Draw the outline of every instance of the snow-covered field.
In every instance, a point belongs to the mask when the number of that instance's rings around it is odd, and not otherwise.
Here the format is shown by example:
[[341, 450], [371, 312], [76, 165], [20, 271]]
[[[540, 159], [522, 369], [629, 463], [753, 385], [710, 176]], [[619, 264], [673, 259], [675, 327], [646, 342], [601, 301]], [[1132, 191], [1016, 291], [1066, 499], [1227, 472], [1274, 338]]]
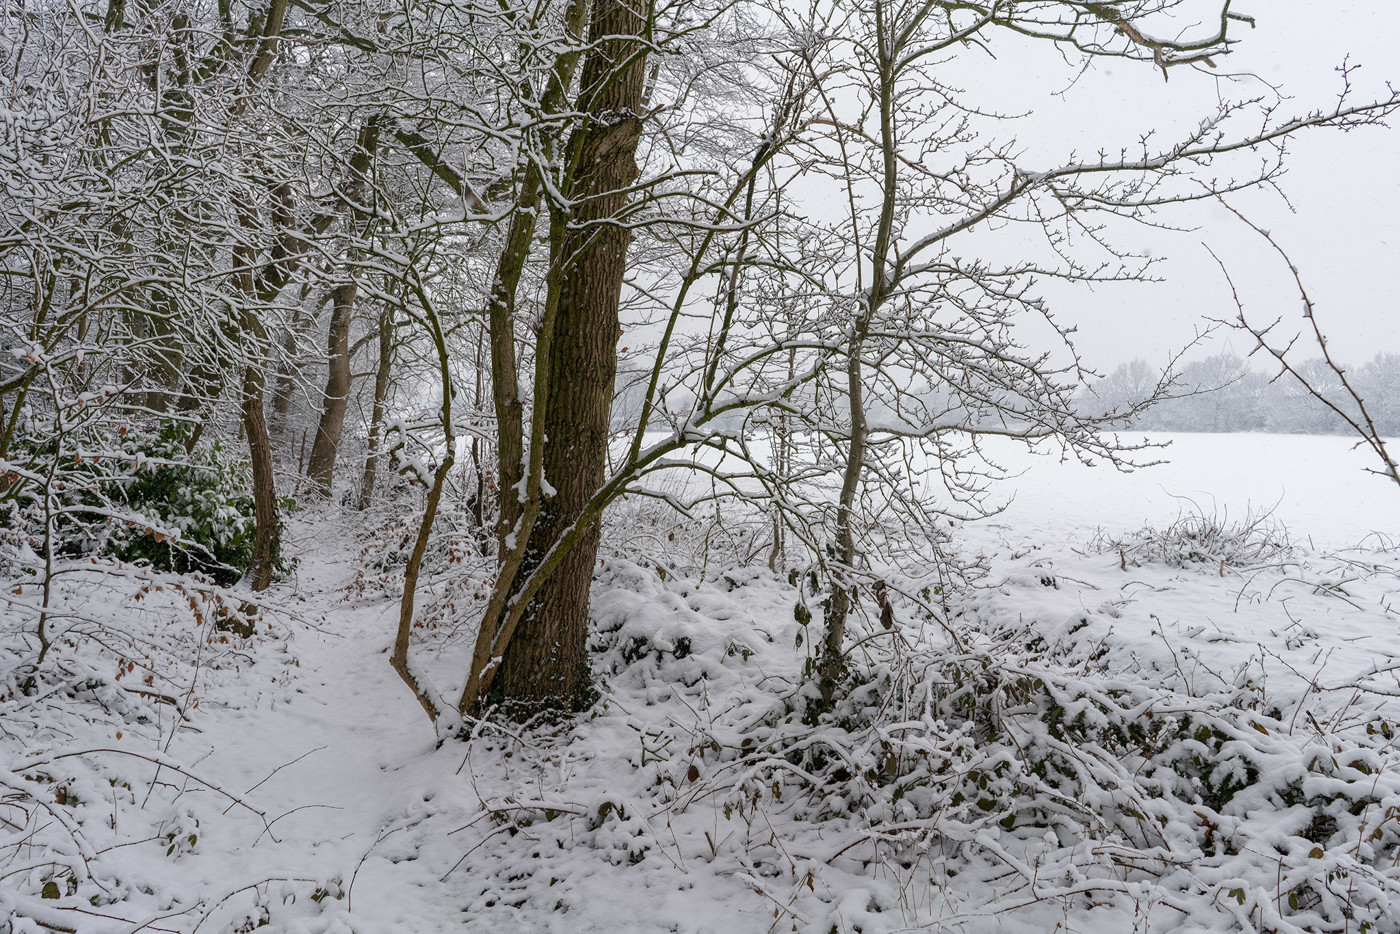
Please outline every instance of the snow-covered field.
[[[665, 529], [614, 541], [595, 582], [593, 647], [600, 701], [583, 717], [526, 724], [479, 723], [472, 738], [437, 745], [431, 727], [387, 663], [397, 607], [391, 574], [374, 565], [406, 526], [345, 515], [299, 517], [292, 531], [299, 568], [253, 611], [168, 578], [72, 575], [60, 623], [71, 631], [25, 686], [27, 614], [0, 607], [0, 932], [560, 932], [1231, 931], [1400, 931], [1400, 778], [1393, 739], [1400, 699], [1400, 554], [1386, 548], [1400, 530], [1400, 491], [1364, 473], [1365, 458], [1339, 438], [1184, 435], [1169, 439], [1171, 464], [1127, 475], [1025, 457], [1014, 500], [1000, 516], [958, 529], [960, 548], [983, 553], [989, 573], [974, 588], [936, 595], [904, 580], [892, 631], [862, 616], [851, 636], [856, 686], [828, 719], [804, 723], [803, 672], [820, 618], [819, 598], [762, 565], [668, 562]], [[460, 684], [482, 590], [480, 561], [460, 542], [460, 561], [444, 562], [424, 593], [418, 655], [449, 697]], [[4, 591], [22, 601], [32, 584], [10, 579]], [[804, 628], [794, 606], [808, 603], [817, 620]]]
[[1089, 467], [1052, 456], [1030, 457], [1007, 448], [1004, 460], [1009, 468], [1025, 468], [1006, 512], [984, 524], [1014, 537], [1055, 539], [1090, 532], [1099, 527], [1121, 530], [1168, 522], [1179, 513], [1208, 512], [1241, 521], [1248, 512], [1268, 512], [1294, 535], [1322, 549], [1356, 546], [1372, 532], [1400, 537], [1400, 491], [1384, 478], [1368, 473], [1371, 455], [1345, 436], [1249, 434], [1150, 434], [1146, 437], [1163, 448], [1143, 452], [1140, 459], [1168, 461], [1130, 474]]

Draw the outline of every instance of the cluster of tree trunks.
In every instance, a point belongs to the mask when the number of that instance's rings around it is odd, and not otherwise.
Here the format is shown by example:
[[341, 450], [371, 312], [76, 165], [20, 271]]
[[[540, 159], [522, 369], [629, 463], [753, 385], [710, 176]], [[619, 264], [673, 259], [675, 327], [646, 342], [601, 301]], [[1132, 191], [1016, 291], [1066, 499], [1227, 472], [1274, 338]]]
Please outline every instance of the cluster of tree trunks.
[[[604, 481], [611, 406], [617, 366], [620, 296], [631, 235], [625, 224], [616, 222], [629, 200], [628, 190], [638, 176], [635, 154], [642, 129], [641, 113], [645, 79], [646, 8], [623, 0], [596, 0], [589, 27], [590, 50], [582, 68], [580, 110], [588, 116], [573, 131], [566, 150], [571, 214], [557, 255], [562, 263], [555, 335], [548, 360], [548, 400], [544, 410], [543, 472], [555, 493], [544, 498], [518, 581], [534, 571], [564, 530], [574, 524]], [[596, 520], [551, 573], [505, 649], [497, 681], [500, 697], [529, 704], [561, 702], [574, 709], [584, 703], [588, 681], [586, 643], [590, 583], [597, 559], [599, 529]]]

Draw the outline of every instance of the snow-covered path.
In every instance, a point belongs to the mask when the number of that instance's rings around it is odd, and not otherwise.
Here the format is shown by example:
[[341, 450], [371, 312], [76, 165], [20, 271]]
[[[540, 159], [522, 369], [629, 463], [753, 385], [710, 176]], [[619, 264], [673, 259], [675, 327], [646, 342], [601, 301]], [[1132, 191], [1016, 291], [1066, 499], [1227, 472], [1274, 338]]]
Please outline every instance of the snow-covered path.
[[[385, 598], [347, 603], [339, 592], [351, 573], [343, 540], [313, 541], [311, 535], [329, 536], [341, 530], [325, 525], [294, 530], [293, 552], [303, 556], [295, 580], [279, 586], [273, 599], [296, 608], [279, 676], [269, 679], [263, 662], [216, 694], [199, 719], [201, 732], [181, 731], [169, 751], [179, 761], [196, 763], [199, 776], [243, 797], [266, 815], [270, 830], [245, 810], [233, 808], [221, 842], [204, 827], [200, 882], [227, 893], [272, 882], [229, 899], [229, 911], [248, 913], [248, 904], [293, 879], [282, 900], [287, 904], [317, 888], [344, 896], [340, 910], [327, 910], [328, 902], [315, 907], [320, 925], [353, 911], [353, 930], [439, 931], [456, 921], [440, 900], [403, 895], [437, 878], [394, 846], [394, 831], [421, 809], [425, 793], [410, 776], [424, 776], [423, 760], [434, 753], [435, 737], [420, 708], [392, 673], [384, 650], [392, 638], [398, 603]], [[291, 922], [297, 913], [283, 909], [273, 920]], [[206, 858], [216, 846], [227, 859]]]

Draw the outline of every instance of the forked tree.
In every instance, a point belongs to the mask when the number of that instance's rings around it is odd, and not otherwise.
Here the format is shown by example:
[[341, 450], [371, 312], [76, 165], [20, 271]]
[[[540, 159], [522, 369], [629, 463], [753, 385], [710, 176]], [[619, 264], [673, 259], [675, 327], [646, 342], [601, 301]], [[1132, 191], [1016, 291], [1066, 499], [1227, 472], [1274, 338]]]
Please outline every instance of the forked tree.
[[[498, 681], [504, 698], [536, 705], [553, 702], [580, 707], [588, 681], [586, 650], [588, 598], [598, 545], [597, 518], [585, 518], [585, 508], [604, 482], [620, 326], [619, 307], [631, 233], [618, 219], [632, 197], [629, 188], [637, 179], [636, 151], [642, 130], [643, 97], [651, 25], [649, 12], [622, 0], [596, 0], [589, 15], [588, 48], [583, 58], [576, 111], [582, 115], [562, 149], [561, 199], [548, 199], [550, 249], [546, 297], [535, 352], [536, 369], [528, 459], [519, 496], [520, 512], [505, 535], [498, 593], [511, 593], [536, 570], [567, 529], [583, 521], [584, 529], [502, 642], [498, 627], [488, 614], [478, 640], [491, 654], [480, 675], [474, 670], [461, 704], [472, 711], [479, 707], [487, 678]], [[510, 443], [502, 445], [503, 482], [505, 474]], [[495, 334], [492, 341], [513, 341], [513, 333]], [[512, 498], [513, 489], [503, 486], [503, 502]], [[497, 371], [497, 379], [512, 379], [515, 374]], [[493, 312], [504, 302], [493, 295]]]
[[[1007, 41], [1051, 44], [1092, 78], [1097, 61], [1120, 59], [1161, 71], [1214, 68], [1252, 21], [1222, 2], [1204, 25], [1180, 22], [1196, 8], [1183, 3], [874, 3], [816, 5], [805, 20], [775, 8], [771, 21], [791, 23], [785, 65], [803, 103], [784, 148], [766, 154], [799, 247], [783, 249], [772, 223], [760, 252], [746, 262], [747, 242], [762, 224], [729, 233], [730, 262], [709, 271], [726, 279], [706, 341], [688, 357], [657, 358], [656, 370], [695, 401], [671, 421], [690, 441], [753, 460], [743, 430], [699, 428], [718, 411], [750, 412], [743, 425], [797, 422], [826, 439], [824, 465], [800, 467], [809, 479], [835, 475], [825, 510], [788, 494], [794, 485], [755, 462], [756, 476], [813, 548], [831, 583], [819, 681], [829, 699], [843, 668], [846, 624], [860, 584], [868, 584], [883, 619], [888, 611], [882, 574], [889, 563], [875, 513], [894, 514], [903, 528], [936, 542], [939, 517], [980, 514], [991, 466], [980, 461], [979, 439], [997, 435], [1030, 443], [1053, 438], [1078, 457], [1122, 464], [1133, 454], [1102, 432], [1170, 391], [1163, 381], [1142, 396], [1089, 416], [1073, 398], [1089, 373], [1077, 362], [1071, 332], [1057, 324], [1035, 283], [1047, 278], [1079, 283], [1144, 281], [1152, 261], [1113, 245], [1110, 219], [1160, 225], [1171, 206], [1274, 181], [1281, 168], [1282, 140], [1308, 128], [1373, 125], [1396, 109], [1396, 96], [1358, 104], [1346, 93], [1327, 108], [1286, 116], [1277, 101], [1223, 100], [1177, 138], [1060, 163], [1035, 164], [1018, 150], [1009, 119], [981, 110], [969, 96], [939, 79], [943, 57]], [[1013, 223], [1041, 232], [1044, 249], [1011, 263], [976, 259], [977, 236]], [[800, 187], [814, 173], [824, 173], [844, 195], [845, 217], [837, 221]], [[1060, 356], [1028, 350], [1017, 338], [1016, 322], [1036, 318], [1060, 336]], [[762, 298], [775, 278], [789, 294], [780, 302]], [[642, 412], [653, 412], [659, 382], [653, 378]], [[762, 266], [760, 275], [740, 275], [749, 264]], [[763, 313], [782, 307], [785, 324]]]

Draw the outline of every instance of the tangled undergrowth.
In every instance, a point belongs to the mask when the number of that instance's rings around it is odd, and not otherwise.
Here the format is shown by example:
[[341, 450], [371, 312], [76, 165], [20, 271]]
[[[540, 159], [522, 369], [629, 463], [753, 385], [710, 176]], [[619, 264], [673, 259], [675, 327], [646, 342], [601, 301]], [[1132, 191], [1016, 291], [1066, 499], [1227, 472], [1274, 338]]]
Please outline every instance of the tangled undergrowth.
[[1150, 563], [1161, 563], [1174, 568], [1198, 565], [1218, 569], [1222, 577], [1227, 569], [1254, 567], [1287, 559], [1296, 551], [1284, 527], [1274, 520], [1270, 510], [1247, 509], [1242, 519], [1232, 520], [1227, 510], [1218, 507], [1208, 511], [1192, 501], [1189, 509], [1181, 511], [1174, 521], [1160, 528], [1150, 525], [1123, 536], [1110, 535], [1100, 530], [1090, 545], [1092, 551], [1118, 554], [1123, 569]]
[[[490, 584], [494, 570], [494, 543], [489, 532], [478, 524], [468, 505], [456, 499], [446, 499], [435, 517], [420, 574], [420, 596], [412, 624], [418, 637], [439, 632], [452, 637], [473, 635], [475, 625], [491, 596]], [[398, 503], [395, 508], [370, 510], [352, 518], [354, 540], [360, 543], [353, 557], [354, 578], [340, 589], [341, 597], [347, 604], [377, 597], [398, 600], [402, 594], [404, 572], [418, 532], [415, 508]]]
[[[664, 577], [653, 569], [620, 563], [604, 574], [607, 600], [594, 646], [609, 693], [593, 716], [601, 723], [622, 721], [636, 738], [629, 760], [639, 777], [633, 788], [582, 801], [565, 785], [485, 804], [499, 827], [528, 828], [537, 853], [547, 854], [551, 835], [581, 838], [615, 865], [679, 866], [698, 857], [725, 870], [771, 904], [775, 931], [880, 931], [937, 918], [949, 930], [975, 930], [992, 915], [1036, 925], [1039, 911], [1108, 913], [1103, 927], [1276, 932], [1378, 932], [1400, 930], [1400, 770], [1396, 769], [1397, 671], [1382, 661], [1332, 682], [1317, 670], [1301, 680], [1292, 657], [1265, 647], [1234, 664], [1215, 666], [1199, 645], [1171, 642], [1158, 623], [1152, 652], [1114, 634], [1123, 606], [1108, 605], [1058, 627], [1008, 620], [991, 590], [961, 604], [962, 651], [930, 640], [925, 608], [900, 600], [898, 629], [858, 632], [845, 697], [813, 721], [814, 689], [788, 657], [802, 622], [774, 625], [753, 607], [772, 598], [776, 581], [760, 571], [730, 572], [708, 583]], [[541, 774], [557, 773], [568, 745], [557, 736], [536, 747], [526, 734], [505, 740], [488, 732], [478, 743], [513, 750]], [[476, 909], [530, 900], [527, 885], [483, 884]], [[1328, 572], [1315, 572], [1314, 598], [1332, 601]], [[607, 728], [585, 725], [573, 739], [584, 743]]]
[[1309, 931], [1394, 930], [1400, 901], [1400, 776], [1394, 768], [1396, 726], [1358, 698], [1351, 708], [1332, 713], [1330, 729], [1298, 709], [1266, 708], [1263, 689], [1247, 681], [1203, 694], [1115, 672], [1087, 646], [1050, 651], [1025, 631], [975, 654], [892, 655], [875, 666], [821, 724], [804, 726], [791, 701], [753, 722], [718, 723], [695, 732], [690, 746], [702, 776], [676, 800], [682, 808], [716, 795], [729, 813], [757, 809], [799, 824], [850, 825], [851, 845], [866, 849], [871, 859], [908, 872], [936, 853], [939, 863], [1005, 868], [1022, 878], [1003, 893], [997, 909], [1007, 911], [1052, 899], [1133, 909], [1145, 896], [1190, 918], [1203, 901], [1234, 917], [1244, 930]]
[[[823, 706], [809, 676], [822, 614], [812, 575], [774, 573], [763, 566], [605, 559], [595, 582], [592, 653], [601, 700], [581, 718], [473, 722], [473, 736], [369, 768], [392, 794], [343, 855], [306, 874], [260, 865], [286, 827], [325, 809], [324, 839], [345, 839], [351, 810], [326, 807], [327, 788], [311, 785], [290, 798], [264, 798], [263, 774], [219, 786], [202, 755], [228, 743], [260, 744], [300, 721], [320, 732], [326, 707], [279, 720], [299, 692], [325, 680], [362, 694], [368, 716], [397, 688], [378, 649], [388, 632], [376, 610], [351, 630], [355, 608], [394, 607], [363, 580], [325, 592], [337, 665], [302, 681], [283, 614], [195, 579], [103, 564], [64, 577], [48, 654], [41, 661], [34, 632], [44, 605], [37, 583], [12, 582], [0, 645], [0, 909], [15, 916], [5, 934], [61, 929], [124, 932], [139, 925], [182, 931], [371, 931], [372, 892], [413, 890], [423, 918], [459, 917], [466, 930], [592, 929], [656, 899], [655, 928], [725, 930], [881, 934], [929, 926], [947, 931], [1144, 930], [1382, 933], [1400, 929], [1400, 773], [1396, 768], [1400, 661], [1374, 633], [1396, 621], [1389, 603], [1400, 587], [1395, 554], [1376, 549], [1323, 556], [1300, 547], [1257, 563], [1123, 563], [1119, 555], [1037, 547], [996, 559], [986, 584], [926, 599], [922, 580], [890, 575], [881, 606], [865, 587], [848, 636], [847, 682], [834, 705]], [[445, 522], [422, 605], [459, 623], [489, 561], [457, 554]], [[392, 575], [402, 530], [383, 522], [350, 569]], [[456, 662], [450, 629], [423, 627], [420, 647], [444, 673]], [[237, 852], [255, 883], [209, 880]], [[362, 655], [364, 667], [345, 673], [338, 663]], [[310, 746], [286, 753], [289, 769]], [[377, 728], [405, 731], [390, 715]]]
[[[217, 786], [199, 766], [171, 754], [176, 735], [201, 732], [201, 702], [219, 687], [245, 680], [256, 665], [284, 687], [296, 662], [286, 654], [286, 620], [202, 579], [97, 561], [85, 568], [69, 568], [46, 610], [40, 603], [37, 583], [9, 585], [0, 620], [0, 736], [9, 754], [0, 761], [0, 914], [0, 931], [24, 932], [128, 929], [143, 924], [163, 929], [173, 921], [191, 927], [207, 907], [198, 898], [173, 896], [171, 883], [188, 857], [223, 846], [219, 811], [269, 831], [274, 819], [234, 790]], [[44, 612], [52, 629], [47, 652], [40, 653], [33, 629]]]

